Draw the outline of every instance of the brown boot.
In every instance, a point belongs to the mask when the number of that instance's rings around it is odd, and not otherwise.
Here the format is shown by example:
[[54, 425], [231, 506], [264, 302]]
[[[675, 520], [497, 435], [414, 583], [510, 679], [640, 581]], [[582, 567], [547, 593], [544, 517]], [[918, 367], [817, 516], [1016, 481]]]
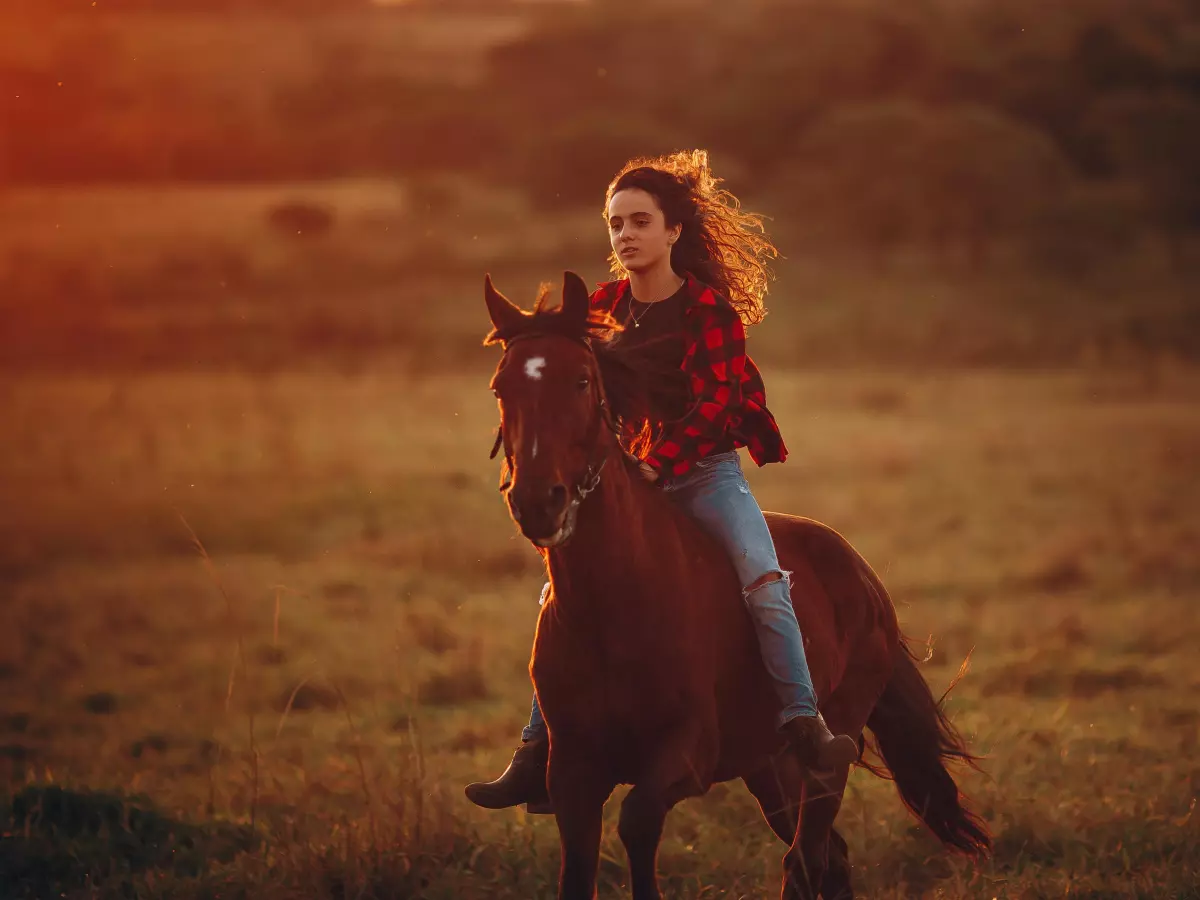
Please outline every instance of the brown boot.
[[547, 737], [522, 743], [517, 749], [510, 764], [499, 778], [490, 782], [477, 782], [469, 784], [465, 790], [467, 798], [476, 805], [489, 809], [500, 809], [526, 804], [528, 812], [535, 814], [547, 814], [552, 812], [546, 785], [549, 742]]
[[819, 713], [814, 716], [799, 716], [787, 721], [782, 729], [789, 743], [807, 769], [821, 771], [843, 768], [857, 761], [859, 753], [857, 742], [847, 734], [833, 735], [829, 730], [823, 717]]

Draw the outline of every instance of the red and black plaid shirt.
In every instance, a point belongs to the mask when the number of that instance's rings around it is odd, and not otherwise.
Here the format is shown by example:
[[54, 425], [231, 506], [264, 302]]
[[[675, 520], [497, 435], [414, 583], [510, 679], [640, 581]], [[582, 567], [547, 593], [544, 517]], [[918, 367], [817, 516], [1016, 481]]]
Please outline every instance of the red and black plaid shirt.
[[[685, 351], [681, 367], [689, 378], [693, 403], [683, 417], [669, 424], [644, 460], [662, 474], [676, 477], [685, 473], [729, 435], [736, 447], [746, 446], [756, 465], [784, 461], [788, 453], [775, 419], [766, 406], [765, 387], [759, 370], [746, 353], [744, 326], [735, 308], [721, 295], [689, 274], [686, 278]], [[627, 279], [601, 284], [591, 297], [592, 307], [611, 313], [629, 284]]]

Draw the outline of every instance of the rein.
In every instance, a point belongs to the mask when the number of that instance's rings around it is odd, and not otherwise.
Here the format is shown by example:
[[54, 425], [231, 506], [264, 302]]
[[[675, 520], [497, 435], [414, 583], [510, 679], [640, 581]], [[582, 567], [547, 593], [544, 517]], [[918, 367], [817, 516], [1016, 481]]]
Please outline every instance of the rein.
[[[592, 357], [595, 373], [595, 382], [598, 394], [596, 407], [599, 412], [594, 419], [584, 443], [589, 449], [598, 442], [601, 425], [606, 425], [619, 439], [620, 430], [613, 419], [599, 372], [599, 368], [589, 338], [570, 339], [580, 341]], [[602, 470], [608, 459], [607, 453], [598, 463], [590, 462], [581, 480], [574, 486], [569, 504], [569, 510], [576, 507], [599, 486]], [[504, 443], [503, 422], [497, 426], [495, 440], [488, 459], [494, 459]], [[512, 485], [512, 462], [506, 448], [505, 459], [507, 475], [499, 486], [501, 492], [507, 491]], [[525, 338], [543, 336], [537, 333], [530, 333], [516, 336], [504, 344], [504, 353], [507, 354], [509, 347], [514, 343]]]

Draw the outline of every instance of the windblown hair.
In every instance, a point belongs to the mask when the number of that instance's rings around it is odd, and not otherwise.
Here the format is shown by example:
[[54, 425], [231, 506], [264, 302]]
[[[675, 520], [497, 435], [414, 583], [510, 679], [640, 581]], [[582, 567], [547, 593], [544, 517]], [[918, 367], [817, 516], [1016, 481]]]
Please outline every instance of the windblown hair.
[[[606, 193], [604, 216], [615, 192], [634, 187], [653, 195], [663, 212], [668, 226], [682, 225], [680, 236], [672, 248], [671, 263], [677, 273], [687, 272], [725, 296], [747, 326], [760, 322], [766, 314], [765, 296], [773, 276], [769, 264], [779, 253], [766, 235], [761, 216], [741, 211], [739, 199], [719, 186], [721, 182], [710, 170], [707, 150], [680, 151], [656, 158], [637, 158], [628, 162], [611, 182]], [[611, 272], [621, 278], [626, 272], [615, 252], [609, 258]]]
[[503, 331], [495, 328], [485, 337], [484, 345], [501, 343], [506, 350], [511, 342], [521, 337], [555, 335], [586, 344], [596, 357], [601, 382], [618, 436], [625, 448], [638, 455], [650, 446], [655, 428], [663, 423], [655, 422], [655, 409], [676, 407], [680, 401], [690, 397], [686, 375], [677, 367], [661, 363], [659, 356], [645, 352], [655, 341], [646, 342], [632, 349], [625, 347], [618, 338], [624, 327], [606, 311], [592, 309], [582, 322], [562, 314], [561, 306], [550, 307], [551, 285], [542, 284], [531, 312], [527, 312]]

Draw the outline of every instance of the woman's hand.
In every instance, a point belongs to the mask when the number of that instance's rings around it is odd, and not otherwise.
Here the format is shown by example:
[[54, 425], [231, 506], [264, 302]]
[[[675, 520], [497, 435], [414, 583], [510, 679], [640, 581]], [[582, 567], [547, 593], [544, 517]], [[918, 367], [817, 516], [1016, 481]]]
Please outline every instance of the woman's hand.
[[653, 483], [658, 480], [658, 473], [654, 468], [631, 453], [626, 452], [626, 456], [635, 464], [641, 476], [648, 482]]

